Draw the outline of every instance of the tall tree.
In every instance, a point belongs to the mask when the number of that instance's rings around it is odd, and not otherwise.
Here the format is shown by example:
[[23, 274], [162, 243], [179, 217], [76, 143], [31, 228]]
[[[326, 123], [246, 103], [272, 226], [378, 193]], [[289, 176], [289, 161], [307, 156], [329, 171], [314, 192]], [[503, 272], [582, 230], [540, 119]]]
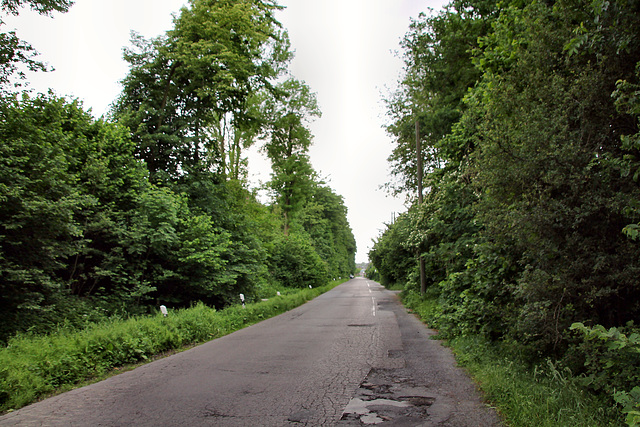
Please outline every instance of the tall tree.
[[269, 88], [272, 80], [282, 71], [282, 62], [289, 59], [285, 33], [278, 31], [280, 24], [274, 19], [273, 12], [280, 8], [274, 2], [258, 0], [191, 0], [188, 8], [184, 8], [176, 19], [174, 29], [158, 39], [147, 40], [135, 35], [132, 41], [134, 48], [125, 52], [125, 58], [131, 65], [130, 73], [123, 82], [124, 90], [114, 109], [115, 116], [130, 128], [139, 147], [138, 154], [146, 163], [153, 177], [175, 180], [187, 171], [195, 169], [208, 170], [214, 169], [224, 177], [227, 155], [223, 141], [213, 140], [217, 133], [206, 131], [232, 116], [234, 123], [240, 124], [251, 119], [246, 113], [248, 97], [261, 88]]
[[[418, 120], [422, 142], [422, 160], [427, 172], [442, 168], [448, 163], [458, 163], [469, 151], [469, 147], [447, 144], [444, 137], [451, 132], [452, 125], [459, 120], [464, 107], [463, 99], [468, 90], [479, 79], [480, 74], [471, 61], [473, 48], [477, 46], [478, 37], [484, 35], [489, 27], [491, 13], [487, 12], [483, 15], [471, 12], [464, 4], [452, 3], [441, 12], [431, 16], [422, 14], [412, 22], [401, 44], [404, 50], [405, 74], [398, 89], [386, 100], [389, 117], [393, 120], [386, 130], [395, 137], [396, 144], [389, 159], [396, 180], [388, 185], [388, 190], [395, 194], [417, 194], [415, 124]], [[426, 187], [430, 178], [427, 173]]]
[[355, 262], [356, 242], [347, 219], [347, 210], [342, 197], [338, 195], [324, 183], [317, 183], [312, 190], [311, 197], [306, 201], [298, 220], [300, 226], [309, 236], [314, 247], [322, 259], [326, 262], [329, 274], [333, 277], [345, 277], [355, 271]]
[[276, 194], [277, 200], [283, 214], [284, 235], [288, 234], [292, 218], [300, 209], [304, 201], [310, 196], [315, 175], [310, 163], [307, 153], [312, 142], [312, 136], [307, 126], [310, 119], [321, 116], [315, 95], [305, 83], [293, 79], [289, 79], [277, 86], [277, 91], [274, 96], [268, 95], [264, 102], [264, 115], [267, 123], [265, 136], [267, 140], [263, 148], [271, 162], [273, 173], [270, 185]]

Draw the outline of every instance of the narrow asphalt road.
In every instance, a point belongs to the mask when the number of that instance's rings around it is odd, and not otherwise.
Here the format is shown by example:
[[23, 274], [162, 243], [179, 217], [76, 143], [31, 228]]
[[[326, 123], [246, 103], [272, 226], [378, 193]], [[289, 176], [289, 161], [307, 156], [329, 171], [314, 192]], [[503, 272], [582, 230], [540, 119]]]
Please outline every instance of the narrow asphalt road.
[[59, 395], [0, 417], [0, 426], [182, 426], [285, 426], [289, 425], [330, 426], [390, 425], [397, 426], [499, 426], [499, 420], [495, 413], [482, 403], [474, 385], [455, 363], [450, 351], [428, 337], [433, 333], [403, 309], [394, 293], [367, 279], [356, 278], [298, 308], [232, 334], [97, 383]]

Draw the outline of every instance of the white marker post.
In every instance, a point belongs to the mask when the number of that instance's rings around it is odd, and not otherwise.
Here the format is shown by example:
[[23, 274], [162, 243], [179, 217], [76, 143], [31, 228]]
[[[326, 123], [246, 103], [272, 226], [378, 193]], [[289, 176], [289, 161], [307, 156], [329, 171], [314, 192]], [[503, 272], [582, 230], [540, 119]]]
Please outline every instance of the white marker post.
[[243, 308], [245, 308], [245, 298], [244, 294], [241, 293], [239, 296], [240, 296], [240, 299], [242, 303]]
[[167, 309], [165, 305], [162, 305], [158, 308], [160, 308], [160, 310], [164, 317], [167, 317], [168, 313]]

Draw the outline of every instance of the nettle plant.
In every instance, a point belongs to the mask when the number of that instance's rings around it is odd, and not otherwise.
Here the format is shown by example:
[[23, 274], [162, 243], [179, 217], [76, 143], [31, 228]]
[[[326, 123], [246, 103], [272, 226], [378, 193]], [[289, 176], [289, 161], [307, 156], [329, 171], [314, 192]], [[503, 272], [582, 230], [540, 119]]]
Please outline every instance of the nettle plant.
[[585, 356], [585, 364], [586, 372], [583, 378], [584, 385], [599, 391], [603, 391], [612, 396], [616, 403], [622, 407], [622, 412], [626, 414], [626, 421], [629, 426], [640, 426], [640, 386], [634, 386], [640, 382], [640, 332], [630, 324], [624, 328], [618, 328], [614, 327], [607, 329], [601, 325], [588, 327], [581, 323], [574, 323], [570, 328], [583, 334], [584, 341], [581, 347]]

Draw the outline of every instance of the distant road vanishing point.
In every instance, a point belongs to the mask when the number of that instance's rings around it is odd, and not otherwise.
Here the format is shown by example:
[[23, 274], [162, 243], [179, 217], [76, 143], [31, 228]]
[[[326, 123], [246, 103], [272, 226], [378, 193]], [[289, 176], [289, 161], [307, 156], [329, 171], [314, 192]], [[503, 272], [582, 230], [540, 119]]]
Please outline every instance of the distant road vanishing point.
[[429, 338], [434, 333], [401, 306], [395, 293], [366, 278], [355, 278], [294, 310], [226, 336], [91, 385], [53, 397], [0, 417], [0, 426], [287, 426], [291, 425], [328, 426], [392, 425], [397, 426], [497, 426], [501, 424], [495, 412], [483, 403], [472, 381], [457, 367], [449, 350]]

